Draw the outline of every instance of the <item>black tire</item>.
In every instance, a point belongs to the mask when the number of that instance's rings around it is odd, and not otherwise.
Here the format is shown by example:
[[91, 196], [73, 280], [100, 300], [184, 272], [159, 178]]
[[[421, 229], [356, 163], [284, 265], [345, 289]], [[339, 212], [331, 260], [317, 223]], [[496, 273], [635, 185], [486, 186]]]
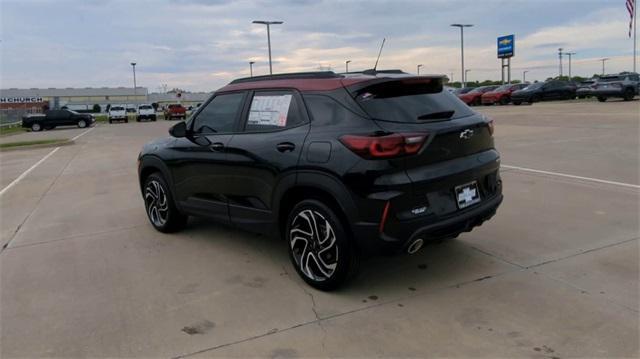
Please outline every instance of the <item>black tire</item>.
[[597, 99], [599, 102], [604, 102], [608, 99], [607, 98], [602, 96], [598, 96]]
[[55, 128], [57, 126], [48, 125], [50, 126], [45, 126], [44, 129], [47, 130], [51, 130]]
[[474, 100], [473, 103], [474, 106], [480, 106], [481, 104], [481, 100], [482, 99], [478, 98]]
[[141, 122], [141, 119], [137, 117], [136, 120], [136, 122]]
[[108, 120], [109, 124], [112, 124], [114, 122], [112, 121], [114, 120], [110, 119]]
[[530, 98], [529, 103], [539, 102], [541, 101], [541, 97], [539, 95], [535, 95]]
[[79, 128], [83, 128], [87, 127], [87, 122], [84, 120], [79, 120], [77, 123], [77, 127]]
[[635, 92], [632, 88], [629, 88], [625, 89], [623, 97], [624, 101], [632, 101], [635, 96]]
[[175, 205], [171, 191], [161, 173], [155, 172], [147, 177], [144, 182], [143, 191], [143, 197], [145, 204], [145, 209], [148, 217], [153, 227], [157, 230], [164, 233], [170, 233], [178, 231], [182, 229], [186, 226], [189, 217], [179, 212]]
[[514, 103], [513, 104], [517, 106], [521, 105], [522, 103], [522, 101], [516, 100], [512, 102]]
[[[299, 276], [311, 286], [320, 290], [328, 291], [336, 289], [345, 283], [357, 271], [358, 263], [358, 254], [351, 238], [337, 214], [330, 207], [319, 201], [310, 199], [302, 201], [295, 205], [288, 215], [285, 236], [291, 261]], [[324, 244], [319, 240], [324, 237]], [[331, 232], [334, 236], [331, 242]]]
[[128, 118], [127, 118], [123, 120], [125, 121], [123, 122], [128, 123]]
[[510, 98], [506, 96], [504, 96], [500, 98], [499, 103], [501, 105], [506, 105], [510, 102]]
[[43, 127], [40, 123], [36, 122], [35, 122], [29, 127], [31, 127], [31, 131], [36, 132], [42, 131]]

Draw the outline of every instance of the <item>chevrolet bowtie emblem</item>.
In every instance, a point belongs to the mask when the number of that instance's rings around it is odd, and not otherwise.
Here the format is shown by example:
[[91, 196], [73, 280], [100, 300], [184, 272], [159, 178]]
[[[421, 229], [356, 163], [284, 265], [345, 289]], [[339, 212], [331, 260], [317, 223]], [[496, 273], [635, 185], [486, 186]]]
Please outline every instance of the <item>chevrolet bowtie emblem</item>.
[[460, 133], [459, 138], [462, 139], [469, 139], [474, 136], [474, 131], [471, 129], [467, 129], [461, 132]]

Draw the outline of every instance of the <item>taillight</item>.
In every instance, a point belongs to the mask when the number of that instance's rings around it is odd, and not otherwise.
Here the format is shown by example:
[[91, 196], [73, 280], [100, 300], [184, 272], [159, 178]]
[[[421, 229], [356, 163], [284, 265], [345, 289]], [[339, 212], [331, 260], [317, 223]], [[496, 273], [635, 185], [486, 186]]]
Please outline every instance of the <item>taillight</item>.
[[378, 136], [356, 135], [345, 135], [340, 137], [340, 141], [349, 149], [362, 157], [369, 159], [390, 158], [414, 154], [418, 152], [428, 137], [427, 133], [400, 133]]

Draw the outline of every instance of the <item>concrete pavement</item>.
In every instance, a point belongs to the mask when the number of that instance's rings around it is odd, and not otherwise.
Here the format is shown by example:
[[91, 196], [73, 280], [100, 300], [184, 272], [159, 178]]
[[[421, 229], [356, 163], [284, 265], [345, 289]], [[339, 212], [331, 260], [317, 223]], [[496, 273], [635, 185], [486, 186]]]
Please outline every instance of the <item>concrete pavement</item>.
[[[136, 156], [143, 142], [165, 134], [170, 122], [153, 123], [105, 124], [57, 151], [0, 197], [0, 240], [6, 247], [0, 254], [0, 356], [5, 357], [167, 357], [190, 356], [221, 357], [415, 356], [554, 357], [637, 357], [639, 353], [638, 302], [639, 191], [631, 188], [508, 169], [503, 170], [505, 201], [494, 220], [456, 240], [429, 245], [412, 257], [374, 258], [363, 263], [360, 275], [340, 292], [322, 293], [309, 287], [295, 275], [282, 242], [195, 219], [185, 231], [171, 235], [158, 233], [148, 224], [136, 180]], [[496, 143], [503, 156], [503, 164], [639, 185], [638, 102], [625, 103], [543, 103], [530, 106], [478, 107], [496, 121]], [[52, 150], [40, 149], [0, 153], [1, 188]]]

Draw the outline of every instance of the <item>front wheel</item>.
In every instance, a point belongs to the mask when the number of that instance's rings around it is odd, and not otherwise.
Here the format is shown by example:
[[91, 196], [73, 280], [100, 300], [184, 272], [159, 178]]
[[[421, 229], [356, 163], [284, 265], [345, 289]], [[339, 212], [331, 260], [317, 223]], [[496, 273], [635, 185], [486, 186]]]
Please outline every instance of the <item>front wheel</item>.
[[311, 286], [321, 290], [333, 290], [342, 285], [357, 269], [357, 254], [349, 236], [336, 213], [322, 202], [315, 200], [304, 200], [296, 205], [291, 211], [287, 220], [286, 233], [291, 261], [300, 277]]
[[597, 99], [599, 102], [604, 102], [608, 99], [607, 98], [602, 96], [598, 96]]
[[35, 132], [38, 132], [42, 130], [42, 126], [38, 123], [33, 123], [31, 126], [31, 130]]
[[624, 101], [632, 101], [635, 96], [635, 92], [633, 89], [629, 88], [627, 88], [624, 93], [623, 97]]
[[517, 106], [521, 105], [522, 103], [522, 101], [516, 100], [512, 102], [514, 103], [513, 104]]
[[161, 232], [168, 233], [179, 231], [185, 227], [188, 219], [188, 217], [179, 212], [175, 205], [173, 198], [166, 181], [160, 173], [157, 172], [152, 174], [145, 180], [143, 190], [143, 195], [145, 203], [146, 212], [151, 223], [155, 229]]
[[87, 125], [86, 121], [84, 120], [80, 120], [79, 122], [78, 120], [77, 127], [81, 128], [85, 128]]
[[510, 101], [509, 97], [505, 96], [504, 96], [500, 98], [499, 103], [502, 105], [507, 105]]

